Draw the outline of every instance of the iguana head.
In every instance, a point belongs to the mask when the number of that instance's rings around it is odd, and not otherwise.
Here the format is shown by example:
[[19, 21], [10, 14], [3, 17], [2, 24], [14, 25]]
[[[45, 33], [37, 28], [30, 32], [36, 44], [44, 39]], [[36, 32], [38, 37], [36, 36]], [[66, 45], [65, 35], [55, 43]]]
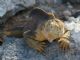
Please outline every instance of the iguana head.
[[51, 19], [45, 22], [43, 29], [43, 32], [46, 38], [49, 42], [51, 42], [55, 39], [58, 38], [64, 34], [64, 26], [62, 22], [58, 19], [57, 18], [55, 19]]
[[[39, 20], [42, 18], [42, 20], [43, 22], [45, 18], [46, 21], [39, 27], [41, 27], [43, 35], [45, 36], [45, 39], [49, 41], [50, 42], [51, 42], [55, 39], [61, 37], [59, 36], [63, 35], [64, 31], [64, 26], [63, 22], [54, 16], [54, 14], [45, 12], [45, 11], [39, 8], [35, 8], [37, 9], [33, 9], [30, 14], [30, 16], [34, 19], [35, 18]], [[36, 21], [36, 23], [37, 23], [37, 22]]]

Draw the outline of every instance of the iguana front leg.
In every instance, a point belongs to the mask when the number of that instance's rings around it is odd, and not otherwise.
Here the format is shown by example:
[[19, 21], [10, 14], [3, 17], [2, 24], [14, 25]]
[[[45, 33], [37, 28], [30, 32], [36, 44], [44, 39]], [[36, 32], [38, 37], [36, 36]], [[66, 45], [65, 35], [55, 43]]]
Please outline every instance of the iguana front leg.
[[58, 41], [60, 44], [60, 49], [61, 47], [64, 51], [65, 50], [70, 48], [69, 44], [70, 46], [69, 36], [70, 38], [70, 31], [68, 31], [61, 37], [60, 38]]
[[32, 36], [28, 34], [31, 32], [24, 32], [24, 34], [23, 35], [26, 42], [29, 46], [30, 47], [35, 49], [40, 52], [43, 52], [45, 47], [45, 42], [42, 42], [37, 40], [36, 41], [34, 35], [32, 35]]

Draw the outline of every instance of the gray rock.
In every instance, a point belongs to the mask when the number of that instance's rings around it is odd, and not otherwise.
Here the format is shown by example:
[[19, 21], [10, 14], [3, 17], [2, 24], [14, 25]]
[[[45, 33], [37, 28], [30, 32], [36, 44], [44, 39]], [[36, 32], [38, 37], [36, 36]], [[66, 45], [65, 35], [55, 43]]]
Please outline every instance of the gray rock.
[[62, 3], [70, 2], [72, 4], [80, 4], [80, 0], [61, 0], [64, 2]]
[[[21, 37], [20, 39], [18, 38], [10, 37], [6, 37], [5, 40], [4, 44], [0, 47], [0, 55], [1, 57], [0, 58], [3, 60], [79, 60], [80, 58], [80, 46], [79, 42], [80, 44], [79, 40], [77, 45], [76, 41], [72, 40], [71, 44], [72, 42], [71, 46], [71, 50], [65, 52], [60, 49], [58, 43], [54, 42], [50, 44], [50, 45], [46, 47], [45, 52], [46, 52], [45, 55], [41, 54], [35, 50], [29, 47], [28, 46]], [[1, 48], [2, 47], [4, 48]]]
[[[28, 1], [24, 0], [0, 0], [0, 23], [4, 22], [6, 19], [7, 18], [10, 16], [14, 15], [15, 13], [26, 8], [34, 6], [36, 2], [34, 1], [36, 0], [26, 0]], [[4, 16], [5, 16], [5, 17], [4, 18]]]
[[44, 4], [48, 5], [59, 4], [63, 1], [60, 0], [37, 0], [39, 4], [41, 4], [46, 5]]
[[2, 60], [46, 60], [46, 58], [45, 57], [34, 50], [30, 48], [27, 46], [22, 38], [21, 39], [12, 37], [11, 39], [11, 37], [7, 37], [6, 39], [5, 37], [5, 41], [3, 45], [3, 49]]

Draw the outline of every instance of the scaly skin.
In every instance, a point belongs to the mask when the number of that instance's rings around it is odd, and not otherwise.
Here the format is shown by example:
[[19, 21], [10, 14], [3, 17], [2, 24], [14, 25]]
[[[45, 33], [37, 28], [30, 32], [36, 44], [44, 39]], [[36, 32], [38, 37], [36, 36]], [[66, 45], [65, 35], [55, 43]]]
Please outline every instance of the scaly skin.
[[44, 41], [47, 41], [51, 43], [53, 40], [57, 40], [58, 42], [59, 44], [60, 42], [60, 47], [64, 50], [69, 48], [69, 42], [70, 44], [69, 40], [70, 32], [64, 27], [64, 23], [59, 19], [54, 16], [54, 15], [50, 13], [46, 13], [46, 12], [38, 8], [36, 8], [32, 10], [31, 11], [29, 14], [29, 18], [25, 18], [27, 17], [25, 15], [28, 13], [22, 14], [20, 14], [9, 19], [5, 24], [4, 30], [3, 31], [4, 35], [9, 36], [21, 36], [19, 37], [23, 36], [27, 44], [28, 45], [33, 48], [40, 52], [44, 51], [44, 48], [47, 46], [45, 44], [47, 43]]
[[[43, 41], [47, 40], [51, 43], [53, 40], [57, 40], [60, 45], [60, 48], [64, 50], [69, 49], [69, 45], [70, 43], [69, 39], [70, 35], [70, 31], [69, 31], [64, 27], [64, 23], [59, 19], [54, 16], [53, 14], [49, 13], [48, 12], [48, 16], [50, 16], [49, 19], [48, 19], [45, 21], [39, 24], [38, 25], [35, 31], [33, 31], [37, 33], [35, 33], [30, 37], [29, 38], [30, 39], [24, 39], [26, 40], [28, 45], [33, 48], [39, 51], [40, 52], [44, 51], [45, 44], [45, 42]], [[30, 35], [28, 34], [33, 32], [30, 30], [29, 29], [29, 33], [27, 30], [24, 34], [26, 35], [23, 35], [27, 37], [24, 38], [28, 38], [27, 36]], [[34, 18], [33, 15], [32, 18]], [[31, 39], [32, 42], [30, 42]], [[30, 44], [33, 43], [35, 44]], [[43, 42], [44, 44], [42, 44]], [[43, 20], [42, 19], [42, 21], [43, 21]], [[35, 41], [32, 41], [33, 40]], [[35, 42], [36, 41], [38, 42]], [[29, 42], [29, 43], [28, 44], [28, 42]]]

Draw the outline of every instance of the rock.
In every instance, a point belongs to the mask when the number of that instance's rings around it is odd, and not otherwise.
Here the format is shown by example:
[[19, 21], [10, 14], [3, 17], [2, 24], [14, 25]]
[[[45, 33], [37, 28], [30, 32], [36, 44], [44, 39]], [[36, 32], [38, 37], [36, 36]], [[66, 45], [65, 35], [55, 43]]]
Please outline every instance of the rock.
[[37, 0], [37, 3], [41, 5], [53, 6], [55, 5], [53, 4], [61, 4], [62, 1], [60, 0]]
[[34, 1], [36, 0], [26, 0], [28, 1], [24, 0], [0, 0], [0, 23], [4, 22], [6, 19], [7, 18], [10, 16], [14, 15], [15, 13], [26, 8], [34, 6], [36, 2]]
[[63, 15], [66, 16], [71, 16], [72, 15], [70, 11], [69, 10], [65, 10], [64, 12], [63, 10]]
[[2, 55], [0, 55], [2, 58], [2, 60], [79, 60], [80, 58], [80, 36], [79, 38], [80, 35], [80, 32], [79, 35], [77, 34], [76, 34], [73, 36], [77, 39], [78, 37], [79, 39], [79, 40], [74, 40], [76, 41], [72, 40], [75, 41], [70, 43], [72, 43], [72, 47], [71, 45], [72, 49], [70, 50], [65, 52], [60, 49], [58, 43], [54, 42], [48, 46], [46, 47], [45, 51], [45, 55], [41, 54], [35, 50], [29, 47], [28, 48], [28, 44], [27, 46], [22, 38], [18, 39], [20, 38], [8, 37], [7, 38], [6, 36], [5, 41], [2, 47], [4, 47], [2, 48], [4, 49], [0, 48], [1, 52], [0, 53]]
[[72, 4], [80, 4], [80, 0], [62, 0], [64, 4], [65, 3], [70, 2]]
[[80, 15], [80, 11], [75, 12], [72, 16], [74, 16], [76, 18]]
[[46, 60], [46, 58], [42, 55], [38, 53], [33, 49], [32, 49], [27, 46], [22, 38], [18, 39], [20, 38], [16, 38], [12, 37], [13, 38], [9, 37], [7, 37], [6, 36], [5, 41], [3, 45], [4, 49], [3, 50], [2, 60]]
[[67, 19], [69, 20], [66, 22], [65, 23], [66, 26], [64, 27], [66, 27], [70, 30], [74, 30], [75, 32], [79, 32], [80, 31], [79, 27], [80, 29], [80, 16], [76, 17], [78, 18], [72, 17], [68, 17]]

